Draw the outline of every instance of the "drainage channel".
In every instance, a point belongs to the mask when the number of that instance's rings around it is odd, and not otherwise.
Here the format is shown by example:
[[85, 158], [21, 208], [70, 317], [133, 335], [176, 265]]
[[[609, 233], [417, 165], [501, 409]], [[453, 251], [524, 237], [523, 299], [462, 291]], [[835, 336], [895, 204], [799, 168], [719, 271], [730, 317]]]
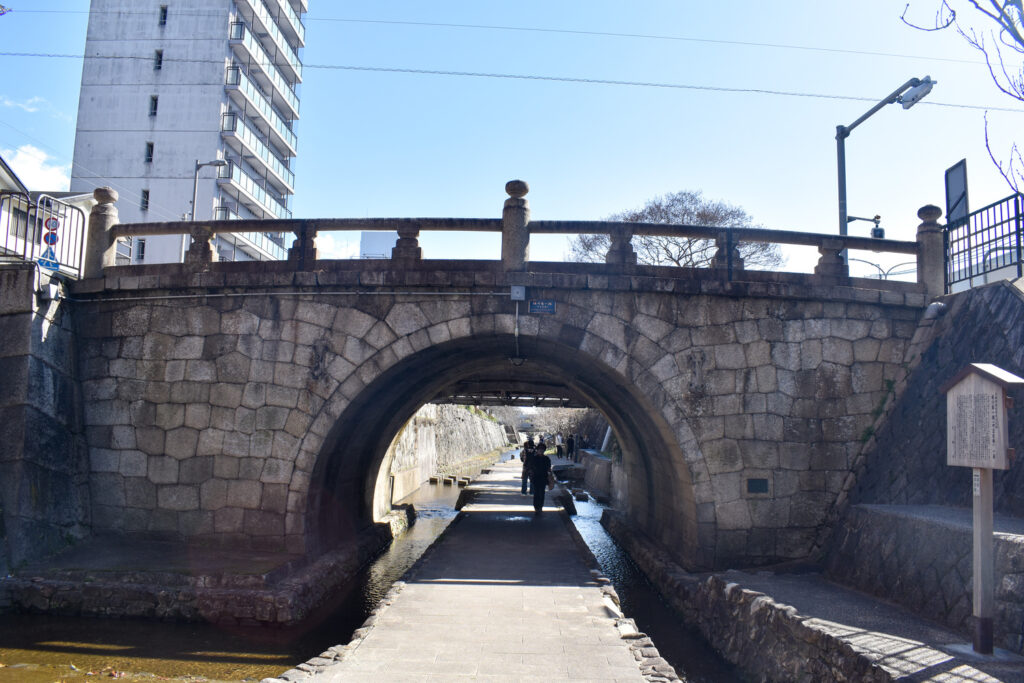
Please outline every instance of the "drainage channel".
[[[387, 591], [454, 519], [457, 487], [425, 484], [410, 500], [418, 511], [416, 523], [358, 575], [355, 581], [301, 627], [282, 629], [227, 627], [205, 624], [93, 619], [36, 615], [7, 615], [0, 618], [0, 683], [51, 683], [55, 681], [95, 681], [99, 677], [141, 681], [159, 679], [219, 682], [255, 681], [274, 676], [338, 643], [346, 643]], [[600, 525], [601, 506], [593, 502], [578, 502], [574, 522], [618, 592], [624, 612], [654, 639], [662, 656], [672, 664], [683, 679], [695, 683], [740, 681], [699, 636], [692, 634], [666, 604], [632, 561]]]
[[633, 619], [639, 629], [649, 635], [658, 649], [660, 655], [671, 664], [682, 679], [690, 683], [739, 683], [743, 680], [731, 665], [716, 654], [702, 636], [689, 629], [676, 612], [669, 606], [626, 552], [617, 544], [599, 522], [604, 506], [592, 500], [586, 501], [575, 501], [577, 513], [572, 519], [577, 529], [598, 561], [604, 574], [612, 583], [618, 595], [623, 613]]

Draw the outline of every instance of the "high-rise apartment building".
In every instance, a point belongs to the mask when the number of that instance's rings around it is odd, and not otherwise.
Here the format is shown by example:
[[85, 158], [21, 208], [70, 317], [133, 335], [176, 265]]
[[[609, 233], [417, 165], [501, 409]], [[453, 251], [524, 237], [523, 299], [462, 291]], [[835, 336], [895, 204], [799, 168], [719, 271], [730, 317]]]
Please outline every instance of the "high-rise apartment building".
[[[263, 219], [290, 218], [289, 200], [294, 191], [293, 161], [297, 146], [295, 123], [299, 117], [298, 89], [302, 68], [299, 52], [304, 44], [303, 16], [308, 0], [91, 0], [78, 115], [71, 189], [90, 192], [95, 186], [110, 185], [119, 192], [118, 212], [122, 223], [174, 221], [185, 219]], [[252, 232], [215, 240], [222, 260], [265, 260], [285, 258], [284, 239]], [[181, 236], [152, 236], [134, 239], [132, 259], [135, 263], [181, 262], [187, 243]]]

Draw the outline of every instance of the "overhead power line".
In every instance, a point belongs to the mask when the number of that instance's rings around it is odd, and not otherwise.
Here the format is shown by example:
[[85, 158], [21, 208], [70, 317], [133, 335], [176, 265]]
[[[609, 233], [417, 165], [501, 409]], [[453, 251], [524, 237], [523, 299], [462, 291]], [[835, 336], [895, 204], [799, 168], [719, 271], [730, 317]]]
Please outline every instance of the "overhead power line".
[[[384, 20], [310, 16], [303, 17], [303, 23], [341, 23], [410, 26], [429, 28], [442, 28], [539, 33], [665, 41], [805, 51], [825, 53], [921, 60], [940, 62], [984, 65], [985, 61], [938, 56], [928, 56], [900, 53], [804, 45], [720, 39], [664, 34], [635, 33], [504, 25], [409, 21], [405, 20]], [[33, 10], [21, 9], [16, 11], [20, 14], [95, 14], [150, 15], [152, 11], [95, 10]], [[187, 16], [220, 16], [215, 12], [196, 10], [175, 10], [175, 14]]]
[[[397, 67], [378, 67], [354, 65], [306, 64], [302, 69], [317, 69], [468, 77], [591, 84], [690, 90], [744, 94], [754, 94], [849, 101], [874, 102], [877, 98], [859, 96], [816, 93], [765, 88], [750, 88], [672, 83], [540, 75], [403, 68]], [[49, 53], [0, 52], [0, 57], [23, 57], [44, 58], [134, 60], [152, 61], [152, 55], [139, 56], [131, 55], [81, 55]], [[921, 104], [951, 108], [987, 111], [998, 111], [1014, 113], [1024, 113], [1024, 109], [999, 106], [989, 106], [939, 102], [927, 100]], [[223, 60], [208, 60], [173, 58], [165, 57], [162, 62], [224, 64]]]

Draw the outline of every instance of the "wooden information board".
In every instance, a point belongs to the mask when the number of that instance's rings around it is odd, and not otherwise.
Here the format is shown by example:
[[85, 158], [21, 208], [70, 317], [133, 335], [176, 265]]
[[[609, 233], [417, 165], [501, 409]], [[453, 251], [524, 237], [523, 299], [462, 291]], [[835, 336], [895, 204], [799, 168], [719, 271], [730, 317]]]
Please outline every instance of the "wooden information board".
[[979, 374], [971, 373], [949, 389], [947, 395], [947, 465], [977, 468], [1008, 469], [1010, 465], [1007, 455], [1007, 429], [1005, 405], [1005, 394], [1003, 386]]

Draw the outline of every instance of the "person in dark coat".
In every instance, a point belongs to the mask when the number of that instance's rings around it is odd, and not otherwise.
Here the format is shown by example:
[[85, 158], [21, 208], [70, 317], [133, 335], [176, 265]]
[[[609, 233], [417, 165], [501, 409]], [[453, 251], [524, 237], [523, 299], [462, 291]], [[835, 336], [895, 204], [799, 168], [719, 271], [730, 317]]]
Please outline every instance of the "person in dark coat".
[[538, 449], [532, 460], [530, 478], [533, 491], [533, 503], [536, 513], [540, 513], [543, 509], [549, 474], [551, 471], [551, 460], [540, 448], [540, 444], [538, 444]]
[[521, 491], [524, 495], [528, 493], [528, 488], [530, 481], [530, 468], [536, 449], [532, 436], [527, 438], [520, 452], [520, 459], [523, 464], [522, 469], [522, 478]]

